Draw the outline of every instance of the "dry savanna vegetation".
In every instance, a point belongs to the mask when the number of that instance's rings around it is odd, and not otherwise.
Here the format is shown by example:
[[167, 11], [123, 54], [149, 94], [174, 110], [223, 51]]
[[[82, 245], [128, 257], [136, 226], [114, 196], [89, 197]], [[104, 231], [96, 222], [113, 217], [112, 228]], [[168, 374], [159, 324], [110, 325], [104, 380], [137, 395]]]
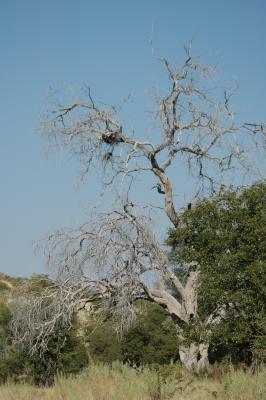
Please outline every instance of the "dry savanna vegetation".
[[[203, 63], [200, 56], [194, 55], [191, 43], [185, 47], [184, 62], [178, 66], [153, 52], [153, 57], [163, 68], [165, 75], [165, 89], [153, 95], [154, 108], [151, 113], [154, 132], [134, 132], [124, 123], [120, 108], [96, 100], [89, 87], [74, 97], [54, 92], [41, 125], [42, 131], [52, 147], [61, 147], [81, 161], [81, 179], [96, 169], [101, 184], [100, 201], [79, 226], [55, 230], [38, 246], [46, 257], [50, 275], [12, 283], [3, 275], [0, 287], [2, 293], [0, 311], [0, 400], [199, 400], [203, 399], [250, 400], [266, 399], [265, 379], [266, 375], [266, 262], [266, 184], [262, 158], [266, 147], [266, 123], [239, 120], [230, 103], [235, 88], [220, 89], [213, 85], [214, 68]], [[167, 233], [160, 230], [158, 215], [168, 223]], [[183, 180], [188, 180], [188, 193], [183, 193]], [[185, 194], [189, 196], [189, 202], [177, 203]]]
[[71, 378], [59, 377], [52, 388], [38, 388], [28, 385], [16, 384], [6, 384], [0, 388], [0, 400], [125, 400], [207, 400], [211, 399], [230, 400], [264, 400], [266, 396], [266, 369], [254, 374], [240, 370], [231, 370], [224, 374], [214, 368], [209, 376], [197, 376], [177, 367], [173, 367], [171, 372], [145, 369], [141, 372], [116, 362], [113, 366], [101, 365], [95, 365], [84, 371], [80, 376]]

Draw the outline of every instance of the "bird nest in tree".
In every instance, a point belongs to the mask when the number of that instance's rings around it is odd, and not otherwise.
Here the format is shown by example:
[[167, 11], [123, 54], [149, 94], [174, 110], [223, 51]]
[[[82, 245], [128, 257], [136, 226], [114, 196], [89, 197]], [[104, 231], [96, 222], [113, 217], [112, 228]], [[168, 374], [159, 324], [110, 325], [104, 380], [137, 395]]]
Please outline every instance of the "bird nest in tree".
[[102, 139], [104, 142], [108, 144], [113, 145], [120, 143], [124, 141], [120, 133], [116, 132], [112, 132], [110, 133], [103, 133], [102, 135]]

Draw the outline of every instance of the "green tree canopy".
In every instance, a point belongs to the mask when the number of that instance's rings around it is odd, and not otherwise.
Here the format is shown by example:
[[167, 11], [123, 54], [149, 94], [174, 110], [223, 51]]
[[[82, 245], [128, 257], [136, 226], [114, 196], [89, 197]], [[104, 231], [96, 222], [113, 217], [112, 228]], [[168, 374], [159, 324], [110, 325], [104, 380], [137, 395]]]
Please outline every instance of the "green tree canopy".
[[[204, 319], [218, 307], [226, 306], [226, 319], [214, 329], [213, 334], [212, 344], [223, 356], [226, 351], [236, 361], [247, 361], [258, 344], [261, 348], [260, 354], [262, 354], [265, 343], [266, 280], [266, 183], [260, 183], [240, 191], [223, 191], [212, 198], [199, 202], [191, 209], [184, 212], [182, 216], [183, 223], [182, 228], [169, 230], [167, 243], [171, 248], [171, 258], [178, 263], [177, 273], [185, 278], [188, 270], [187, 265], [192, 262], [200, 264], [201, 269], [201, 284], [199, 290], [199, 315]], [[220, 356], [216, 353], [216, 357]]]

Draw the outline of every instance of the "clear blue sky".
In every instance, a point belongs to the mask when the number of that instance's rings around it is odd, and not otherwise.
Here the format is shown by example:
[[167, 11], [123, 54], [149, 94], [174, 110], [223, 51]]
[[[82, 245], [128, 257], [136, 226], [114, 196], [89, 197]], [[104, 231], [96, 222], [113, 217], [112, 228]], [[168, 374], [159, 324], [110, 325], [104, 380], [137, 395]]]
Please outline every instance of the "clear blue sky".
[[0, 271], [13, 275], [25, 276], [44, 271], [41, 257], [33, 254], [33, 242], [55, 228], [74, 224], [81, 219], [85, 208], [92, 204], [96, 198], [92, 189], [95, 181], [75, 192], [74, 187], [79, 169], [79, 164], [60, 155], [45, 157], [45, 142], [36, 132], [49, 87], [66, 82], [77, 87], [84, 82], [91, 86], [97, 98], [110, 103], [118, 103], [131, 93], [133, 99], [130, 104], [129, 123], [137, 129], [144, 129], [147, 125], [144, 110], [148, 109], [150, 104], [148, 99], [149, 87], [155, 83], [160, 84], [159, 66], [151, 59], [148, 41], [153, 26], [155, 47], [161, 55], [178, 60], [183, 44], [194, 36], [197, 50], [213, 49], [213, 59], [218, 61], [223, 80], [230, 82], [237, 80], [240, 84], [240, 90], [234, 101], [236, 110], [247, 119], [257, 121], [266, 121], [266, 41], [266, 2], [262, 0], [189, 0], [185, 1], [175, 0], [115, 0], [111, 1], [69, 0], [10, 0], [0, 2], [0, 105], [1, 127], [0, 168], [1, 195], [0, 200], [0, 244], [1, 248]]

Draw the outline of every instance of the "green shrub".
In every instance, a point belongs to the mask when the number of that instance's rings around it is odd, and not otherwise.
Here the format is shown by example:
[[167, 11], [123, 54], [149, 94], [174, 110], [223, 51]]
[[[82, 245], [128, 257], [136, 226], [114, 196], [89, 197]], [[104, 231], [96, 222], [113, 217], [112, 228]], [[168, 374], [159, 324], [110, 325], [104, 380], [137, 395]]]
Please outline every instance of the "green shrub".
[[137, 305], [138, 309], [138, 317], [135, 323], [124, 333], [123, 337], [119, 340], [115, 328], [115, 321], [110, 319], [98, 326], [93, 324], [86, 331], [86, 338], [90, 355], [93, 361], [111, 363], [117, 360], [136, 366], [152, 364], [167, 364], [175, 362], [178, 357], [178, 353], [175, 328], [171, 320], [162, 308], [153, 304], [145, 304], [145, 307], [141, 302]]

